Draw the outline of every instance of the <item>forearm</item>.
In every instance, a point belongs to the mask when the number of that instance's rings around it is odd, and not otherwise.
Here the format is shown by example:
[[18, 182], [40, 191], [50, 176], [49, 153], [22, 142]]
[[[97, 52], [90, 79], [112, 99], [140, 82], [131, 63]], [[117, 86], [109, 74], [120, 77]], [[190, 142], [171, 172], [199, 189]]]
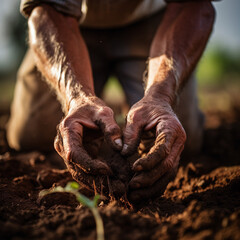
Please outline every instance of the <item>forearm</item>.
[[168, 4], [162, 23], [159, 27], [152, 43], [150, 52], [150, 56], [148, 74], [148, 78], [146, 84], [145, 94], [154, 98], [162, 98], [172, 105], [174, 102], [177, 94], [183, 86], [186, 79], [190, 75], [203, 52], [211, 32], [214, 20], [214, 11], [210, 2], [188, 2], [186, 3], [174, 3]]
[[79, 31], [77, 19], [63, 15], [46, 5], [41, 5], [43, 6], [36, 7], [31, 14], [28, 22], [29, 26], [29, 32], [30, 46], [33, 50], [37, 66], [43, 75], [55, 90], [62, 103], [64, 109], [68, 110], [71, 100], [86, 95], [94, 95], [93, 80], [88, 52], [83, 39]]

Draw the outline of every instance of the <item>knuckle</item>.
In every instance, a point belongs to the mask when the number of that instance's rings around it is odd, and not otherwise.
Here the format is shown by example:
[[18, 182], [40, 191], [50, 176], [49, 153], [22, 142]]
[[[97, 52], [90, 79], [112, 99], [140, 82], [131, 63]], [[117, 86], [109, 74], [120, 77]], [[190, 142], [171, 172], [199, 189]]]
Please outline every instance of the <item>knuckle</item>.
[[120, 127], [119, 129], [118, 125], [114, 124], [110, 124], [106, 130], [106, 132], [107, 132], [111, 135], [121, 134], [120, 133]]
[[102, 107], [98, 110], [98, 116], [100, 119], [103, 118], [109, 117], [113, 117], [114, 114], [112, 109], [106, 106]]
[[66, 117], [66, 118], [62, 120], [62, 121], [59, 125], [58, 130], [59, 128], [60, 133], [64, 134], [64, 132], [66, 132], [77, 133], [75, 132], [81, 133], [82, 131], [82, 126], [78, 121], [78, 120], [72, 117]]
[[72, 119], [67, 117], [62, 120], [62, 121], [59, 125], [59, 130], [62, 131], [67, 128], [69, 128], [72, 122]]
[[128, 115], [127, 120], [129, 123], [133, 123], [138, 122], [141, 118], [141, 116], [140, 111], [136, 111], [135, 109], [135, 111], [131, 111]]

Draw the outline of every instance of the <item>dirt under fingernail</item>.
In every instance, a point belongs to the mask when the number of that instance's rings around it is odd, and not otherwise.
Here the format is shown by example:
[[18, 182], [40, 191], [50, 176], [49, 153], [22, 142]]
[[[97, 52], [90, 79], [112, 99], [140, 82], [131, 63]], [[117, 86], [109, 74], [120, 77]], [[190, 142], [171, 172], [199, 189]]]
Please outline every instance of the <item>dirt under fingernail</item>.
[[119, 147], [122, 147], [122, 140], [119, 138], [114, 140], [115, 144]]

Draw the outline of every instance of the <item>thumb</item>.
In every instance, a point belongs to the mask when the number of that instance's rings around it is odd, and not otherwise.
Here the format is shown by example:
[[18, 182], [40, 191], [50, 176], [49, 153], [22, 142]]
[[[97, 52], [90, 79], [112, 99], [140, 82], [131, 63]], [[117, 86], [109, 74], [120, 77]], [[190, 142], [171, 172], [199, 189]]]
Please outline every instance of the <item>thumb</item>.
[[99, 112], [98, 110], [97, 116], [95, 122], [101, 129], [107, 142], [114, 150], [118, 150], [118, 151], [122, 150], [122, 133], [120, 128], [116, 122], [114, 118], [114, 114], [111, 108], [107, 107], [103, 107]]
[[145, 125], [144, 121], [140, 118], [138, 116], [137, 112], [133, 113], [135, 114], [128, 114], [127, 119], [126, 126], [123, 135], [124, 143], [122, 151], [123, 156], [124, 155], [130, 155], [134, 153], [134, 152], [137, 148], [140, 142], [143, 129], [144, 125]]

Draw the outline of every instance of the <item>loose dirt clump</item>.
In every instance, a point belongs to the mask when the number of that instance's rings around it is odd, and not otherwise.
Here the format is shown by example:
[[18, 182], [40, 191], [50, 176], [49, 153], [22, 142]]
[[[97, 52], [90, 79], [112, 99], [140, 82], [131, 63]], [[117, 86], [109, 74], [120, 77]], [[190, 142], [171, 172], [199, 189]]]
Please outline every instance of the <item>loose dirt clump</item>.
[[[217, 128], [205, 130], [203, 151], [199, 155], [182, 159], [177, 175], [174, 181], [169, 184], [163, 196], [149, 202], [137, 209], [130, 209], [114, 201], [100, 201], [99, 210], [104, 222], [105, 234], [106, 239], [131, 239], [135, 240], [148, 239], [240, 239], [240, 152], [239, 148], [240, 138], [240, 116], [236, 116], [235, 122], [222, 124]], [[0, 239], [95, 239], [96, 235], [94, 219], [89, 209], [78, 205], [73, 195], [68, 193], [54, 193], [39, 199], [39, 191], [59, 185], [63, 186], [72, 179], [68, 171], [58, 164], [58, 158], [52, 154], [45, 155], [36, 152], [28, 153], [15, 153], [8, 150], [3, 139], [1, 139], [0, 174]], [[114, 152], [107, 151], [105, 158], [111, 165], [114, 173], [112, 178], [106, 184], [110, 184], [109, 193], [115, 196], [122, 197], [127, 187], [125, 183], [129, 181], [130, 169], [125, 160]], [[85, 188], [80, 191], [88, 196], [90, 194]], [[121, 184], [117, 182], [117, 178], [121, 179]], [[125, 165], [127, 169], [118, 168]], [[1, 136], [4, 128], [0, 128]]]

